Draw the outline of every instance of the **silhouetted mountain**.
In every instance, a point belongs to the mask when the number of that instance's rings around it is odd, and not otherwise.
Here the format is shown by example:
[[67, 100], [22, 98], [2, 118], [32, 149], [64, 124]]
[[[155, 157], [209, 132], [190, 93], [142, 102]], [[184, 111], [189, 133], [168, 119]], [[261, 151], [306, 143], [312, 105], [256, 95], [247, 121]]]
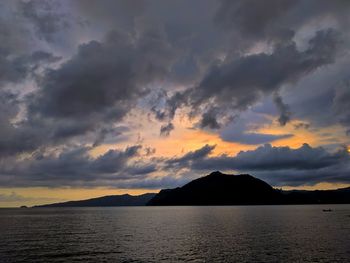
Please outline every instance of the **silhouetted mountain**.
[[263, 181], [246, 174], [238, 175], [230, 175], [221, 173], [217, 171], [212, 173], [209, 175], [192, 181], [182, 187], [171, 189], [162, 190], [154, 197], [150, 201], [147, 205], [242, 205], [265, 204], [277, 204], [282, 202], [283, 195], [280, 191], [276, 190]]
[[166, 205], [254, 205], [277, 204], [321, 204], [344, 203], [350, 203], [350, 188], [346, 188], [334, 190], [300, 191], [295, 190], [291, 191], [284, 191], [275, 189], [265, 182], [246, 174], [238, 175], [230, 175], [221, 173], [217, 171], [206, 176], [192, 181], [184, 186], [173, 189], [168, 189], [162, 190], [146, 204], [159, 206]]
[[133, 196], [128, 194], [107, 196], [89, 199], [86, 200], [72, 201], [36, 206], [34, 207], [98, 207], [121, 206], [144, 206], [151, 199], [156, 195], [153, 193], [148, 193], [141, 195], [137, 196]]
[[265, 182], [252, 176], [247, 174], [235, 175], [224, 174], [220, 172], [216, 171], [204, 177], [199, 178], [181, 187], [162, 190], [157, 194], [150, 193], [137, 196], [132, 196], [127, 194], [121, 195], [106, 196], [87, 200], [73, 201], [36, 206], [37, 207], [95, 207], [118, 206], [136, 206], [153, 205], [157, 206], [174, 205], [251, 205], [284, 204], [323, 204], [350, 203], [350, 187], [336, 190], [326, 190], [304, 191], [298, 190], [284, 191], [275, 189]]

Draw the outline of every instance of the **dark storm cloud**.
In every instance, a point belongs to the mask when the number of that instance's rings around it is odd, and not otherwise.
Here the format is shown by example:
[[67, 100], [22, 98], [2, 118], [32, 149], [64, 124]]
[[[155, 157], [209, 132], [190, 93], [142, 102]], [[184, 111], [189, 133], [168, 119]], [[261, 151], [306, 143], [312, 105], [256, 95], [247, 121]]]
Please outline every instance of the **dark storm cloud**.
[[27, 70], [26, 66], [18, 63], [18, 60], [8, 58], [8, 54], [5, 52], [0, 50], [0, 81], [3, 82], [16, 82], [23, 79], [26, 76]]
[[333, 101], [333, 109], [339, 121], [345, 126], [349, 128], [350, 126], [350, 82], [346, 81], [345, 83], [342, 83], [342, 85], [336, 89], [335, 95]]
[[[273, 147], [267, 144], [254, 150], [240, 152], [235, 156], [224, 155], [212, 157], [208, 156], [214, 151], [215, 145], [207, 145], [197, 150], [189, 152], [180, 157], [143, 160], [137, 159], [141, 153], [139, 145], [129, 147], [124, 150], [111, 150], [96, 158], [92, 158], [88, 154], [89, 148], [78, 148], [68, 149], [58, 154], [45, 155], [39, 152], [34, 155], [19, 162], [12, 159], [2, 160], [2, 176], [0, 182], [1, 186], [87, 186], [104, 186], [130, 188], [158, 188], [175, 186], [188, 181], [203, 173], [218, 169], [250, 173], [275, 185], [294, 185], [315, 184], [321, 182], [333, 182], [344, 183], [349, 182], [348, 173], [350, 169], [350, 156], [345, 148], [332, 153], [328, 152], [322, 147], [314, 148], [306, 144], [299, 148], [293, 149], [286, 147]], [[159, 170], [159, 169], [173, 175], [157, 177], [151, 174]], [[189, 169], [189, 175], [181, 175], [177, 171]]]
[[[164, 77], [169, 71], [170, 66], [174, 59], [174, 52], [162, 31], [154, 28], [147, 28], [143, 30], [138, 30], [137, 35], [126, 34], [122, 32], [111, 32], [101, 41], [93, 41], [80, 45], [76, 54], [57, 67], [47, 69], [40, 75], [34, 75], [40, 88], [16, 103], [27, 109], [27, 116], [15, 125], [5, 116], [1, 119], [7, 123], [2, 132], [3, 136], [1, 145], [2, 155], [13, 154], [29, 151], [63, 142], [68, 139], [86, 135], [93, 139], [95, 146], [104, 141], [107, 134], [112, 134], [114, 129], [110, 123], [121, 120], [136, 104], [138, 99], [150, 92], [147, 85]], [[0, 81], [23, 82], [27, 76], [43, 64], [57, 62], [59, 58], [47, 52], [40, 51], [29, 54], [12, 55], [7, 47], [0, 50]], [[18, 3], [26, 18], [30, 18], [48, 39], [56, 31], [61, 20], [52, 8], [53, 3], [45, 1], [41, 2], [30, 1]], [[95, 136], [90, 135], [95, 132]]]
[[[112, 32], [106, 38], [104, 42], [92, 41], [79, 47], [77, 54], [56, 69], [47, 69], [42, 77], [38, 78], [40, 89], [25, 98], [28, 105], [28, 117], [15, 125], [11, 124], [10, 119], [15, 117], [15, 113], [8, 117], [4, 116], [2, 120], [7, 122], [2, 131], [3, 137], [0, 145], [1, 155], [14, 154], [34, 150], [39, 147], [44, 147], [61, 143], [80, 136], [89, 136], [94, 140], [93, 145], [97, 145], [107, 140], [113, 134], [120, 137], [121, 133], [116, 134], [117, 129], [113, 126], [113, 122], [122, 120], [125, 115], [135, 106], [139, 98], [146, 95], [149, 91], [146, 85], [160, 78], [165, 74], [173, 58], [173, 52], [163, 36], [157, 32], [146, 32], [135, 39], [120, 33]], [[25, 66], [37, 67], [38, 63], [42, 61], [47, 63], [57, 61], [57, 58], [48, 53], [42, 52], [37, 52], [22, 59], [20, 65]]]
[[127, 136], [124, 135], [124, 133], [130, 131], [130, 130], [131, 129], [126, 126], [118, 126], [114, 127], [110, 127], [102, 128], [97, 134], [97, 136], [93, 144], [93, 147], [95, 147], [103, 143], [115, 143], [119, 141], [122, 141], [127, 139]]
[[49, 70], [40, 84], [42, 88], [35, 102], [31, 105], [32, 109], [49, 116], [73, 118], [102, 113], [108, 118], [120, 119], [134, 104], [137, 98], [146, 94], [145, 85], [161, 77], [166, 73], [172, 53], [171, 48], [157, 32], [151, 32], [132, 40], [126, 35], [113, 32], [107, 38], [105, 42], [92, 41], [79, 47], [77, 54], [56, 70]]
[[284, 94], [284, 98], [288, 98], [288, 103], [293, 112], [294, 119], [304, 120], [302, 122], [315, 129], [338, 125], [343, 126], [345, 130], [349, 129], [349, 122], [346, 121], [348, 113], [349, 98], [347, 95], [349, 74], [347, 69], [349, 65], [349, 57], [346, 55], [335, 65], [329, 68], [328, 67], [321, 70], [316, 74], [309, 76], [295, 88], [295, 93], [289, 92]]
[[329, 167], [325, 167], [320, 169], [309, 171], [311, 170], [286, 170], [264, 171], [256, 171], [254, 174], [258, 177], [266, 181], [275, 186], [312, 186], [319, 183], [338, 183], [349, 184], [350, 182], [349, 178], [350, 168], [349, 162]]
[[19, 10], [22, 14], [24, 18], [28, 19], [34, 26], [36, 33], [40, 39], [43, 39], [50, 42], [54, 41], [56, 33], [68, 27], [70, 23], [68, 19], [67, 14], [62, 13], [60, 9], [60, 1], [35, 0], [31, 0], [29, 1], [19, 1]]
[[170, 132], [174, 129], [174, 126], [171, 122], [165, 125], [162, 125], [160, 129], [160, 135], [165, 136], [169, 136]]
[[345, 149], [337, 152], [333, 154], [329, 153], [324, 149], [320, 147], [314, 148], [305, 143], [302, 147], [296, 149], [292, 149], [288, 147], [273, 147], [268, 144], [251, 151], [241, 152], [235, 157], [235, 166], [240, 169], [249, 170], [265, 170], [288, 169], [302, 170], [313, 169], [317, 169], [330, 166], [341, 163], [343, 161], [349, 159], [349, 156]]
[[17, 1], [3, 1], [0, 5], [0, 82], [1, 88], [8, 83], [19, 83], [23, 81], [31, 71], [37, 68], [40, 64], [48, 62], [55, 62], [58, 58], [49, 52], [47, 52], [37, 47], [33, 39], [27, 24], [23, 23], [19, 14], [18, 16], [16, 7], [18, 3]]
[[329, 30], [319, 31], [314, 36], [309, 42], [309, 48], [304, 51], [297, 50], [295, 43], [291, 42], [287, 45], [280, 46], [276, 46], [272, 54], [263, 53], [244, 56], [240, 58], [221, 65], [214, 66], [203, 79], [198, 87], [194, 89], [191, 99], [194, 105], [197, 105], [212, 100], [214, 104], [230, 106], [234, 109], [245, 109], [250, 105], [258, 100], [264, 94], [270, 94], [280, 88], [283, 84], [296, 81], [306, 74], [324, 65], [330, 64], [334, 61], [338, 46], [339, 40], [339, 34], [330, 28]]
[[13, 126], [10, 121], [12, 119], [18, 114], [19, 108], [17, 102], [17, 95], [15, 94], [3, 91], [0, 91], [0, 127], [1, 125], [0, 134], [0, 156], [10, 154], [19, 150], [23, 150], [27, 148], [26, 141], [24, 140], [16, 140], [26, 135], [24, 131], [24, 133], [17, 133], [15, 128]]
[[53, 54], [43, 51], [36, 51], [30, 54], [26, 54], [15, 56], [17, 55], [12, 54], [7, 51], [0, 49], [0, 84], [9, 83], [17, 83], [22, 82], [27, 78], [28, 74], [33, 73], [41, 65], [45, 65], [59, 61], [61, 57], [54, 56]]
[[[37, 9], [37, 12], [41, 13], [49, 10], [51, 5], [55, 5], [53, 1], [47, 1], [43, 0], [35, 1], [2, 1], [0, 4], [0, 55], [0, 85], [3, 86], [8, 82], [17, 83], [21, 83], [27, 80], [28, 75], [41, 66], [56, 62], [61, 58], [52, 53], [49, 46], [43, 46], [33, 34], [32, 29], [32, 21], [27, 20], [25, 12], [22, 8], [31, 6], [31, 10]], [[40, 23], [43, 27], [47, 26], [51, 23], [43, 19]], [[56, 19], [61, 20], [63, 19], [61, 15], [57, 15]]]
[[280, 114], [280, 116], [278, 119], [279, 122], [281, 126], [284, 126], [290, 121], [291, 117], [291, 113], [288, 105], [284, 103], [281, 96], [277, 94], [275, 94], [274, 97], [274, 102]]
[[77, 147], [65, 150], [58, 154], [46, 154], [38, 152], [29, 157], [25, 158], [21, 161], [11, 158], [3, 159], [1, 163], [1, 171], [2, 175], [0, 182], [0, 186], [50, 186], [87, 185], [96, 186], [107, 185], [113, 181], [127, 180], [137, 178], [141, 179], [151, 173], [155, 171], [155, 165], [137, 162], [134, 159], [138, 157], [141, 146], [135, 145], [122, 150], [109, 150], [104, 154], [93, 159], [88, 152], [91, 148], [81, 147]]
[[93, 24], [97, 21], [102, 21], [102, 26], [115, 25], [120, 25], [127, 28], [132, 27], [134, 23], [136, 18], [142, 15], [147, 7], [147, 1], [141, 0], [121, 0], [117, 1], [103, 0], [94, 0], [87, 2], [83, 0], [77, 0], [71, 4], [75, 5], [84, 16], [88, 23]]
[[[349, 154], [345, 148], [339, 150], [333, 153], [327, 151], [321, 147], [314, 148], [305, 143], [301, 148], [294, 149], [287, 147], [275, 147], [267, 144], [253, 150], [240, 152], [235, 156], [224, 155], [213, 157], [208, 157], [208, 150], [212, 150], [215, 146], [206, 146], [196, 151], [184, 155], [175, 159], [169, 159], [166, 164], [176, 164], [178, 169], [181, 167], [199, 171], [228, 170], [234, 170], [240, 172], [247, 172], [269, 181], [276, 185], [292, 185], [315, 184], [323, 181], [332, 182], [346, 183], [350, 182], [348, 175], [350, 168], [350, 158]], [[202, 154], [192, 156], [193, 153], [198, 151], [203, 152]]]
[[125, 172], [131, 175], [140, 175], [149, 174], [157, 171], [157, 168], [155, 164], [145, 164], [143, 165], [128, 167]]
[[0, 6], [0, 35], [1, 39], [0, 44], [0, 48], [1, 52], [6, 52], [9, 54], [23, 53], [22, 52], [28, 51], [28, 44], [31, 44], [30, 33], [27, 31], [16, 13], [17, 11], [15, 7], [17, 2], [15, 1], [1, 1]]
[[[182, 96], [177, 93], [168, 100], [169, 104], [179, 106], [185, 105], [190, 106], [192, 110], [192, 114], [202, 114], [202, 126], [210, 126], [215, 127], [218, 122], [215, 117], [215, 112], [219, 112], [221, 118], [227, 117], [233, 110], [244, 111], [262, 98], [277, 92], [283, 85], [288, 84], [295, 83], [303, 77], [321, 67], [333, 63], [340, 48], [340, 33], [332, 29], [316, 31], [314, 36], [308, 42], [308, 48], [303, 51], [298, 50], [295, 42], [290, 41], [286, 44], [276, 45], [272, 53], [261, 53], [243, 56], [229, 61], [225, 61], [213, 66], [203, 78], [199, 85], [182, 92]], [[288, 111], [284, 105], [284, 110], [281, 122], [283, 124], [289, 116]], [[174, 107], [168, 106], [174, 112]]]
[[[101, 1], [75, 1], [74, 4], [77, 8], [82, 16], [88, 21], [89, 25], [97, 31], [101, 31], [101, 26], [105, 29], [120, 29], [127, 32], [139, 32], [149, 28], [157, 28], [162, 30], [167, 36], [174, 49], [181, 50], [181, 54], [167, 76], [167, 79], [173, 82], [177, 82], [189, 84], [200, 77], [202, 71], [218, 52], [217, 47], [225, 46], [228, 44], [224, 40], [226, 33], [219, 30], [213, 25], [212, 20], [213, 16], [218, 5], [216, 1], [199, 0], [189, 1], [184, 0], [174, 1], [123, 1], [112, 1]], [[194, 16], [193, 10], [198, 10]]]
[[306, 129], [306, 130], [310, 128], [310, 124], [306, 123], [305, 123], [299, 122], [301, 123], [298, 123], [294, 125], [295, 129]]
[[[273, 0], [265, 1], [254, 0], [242, 1], [230, 1], [222, 0], [215, 18], [217, 25], [238, 38], [238, 42], [244, 43], [236, 45], [246, 50], [259, 43], [267, 43], [270, 45], [284, 45], [292, 40], [297, 42], [299, 46], [305, 46], [305, 34], [309, 34], [314, 30], [324, 29], [328, 27], [342, 33], [342, 41], [348, 43], [349, 39], [348, 29], [350, 20], [348, 14], [350, 6], [350, 2], [342, 0], [330, 1], [325, 0], [317, 1], [277, 1]], [[342, 54], [342, 58], [338, 57], [334, 57], [332, 64], [328, 63], [327, 69], [320, 74], [314, 74], [313, 70], [306, 70], [304, 74], [299, 76], [299, 80], [306, 77], [314, 81], [304, 82], [297, 91], [288, 93], [289, 99], [295, 97], [294, 104], [289, 105], [289, 112], [296, 112], [295, 117], [305, 117], [315, 126], [322, 127], [335, 124], [340, 123], [347, 128], [346, 114], [339, 114], [338, 110], [331, 110], [339, 108], [337, 104], [338, 99], [334, 99], [334, 86], [338, 82], [348, 79], [348, 73], [344, 70], [347, 66], [349, 58], [346, 52], [342, 52], [347, 44], [338, 48]], [[290, 116], [281, 114], [279, 123], [283, 124]], [[321, 48], [332, 50], [331, 45], [326, 44]], [[314, 89], [311, 85], [319, 85], [320, 87]], [[297, 84], [294, 80], [290, 86], [294, 86]], [[307, 90], [314, 91], [314, 93], [308, 94]], [[325, 78], [321, 75], [327, 75], [328, 79]], [[322, 115], [318, 110], [322, 108]], [[318, 54], [322, 57], [321, 50]], [[315, 41], [319, 41], [316, 36]], [[261, 88], [262, 92], [266, 89]]]
[[136, 155], [141, 146], [137, 145], [139, 146], [136, 146], [130, 147], [125, 150], [125, 152], [121, 152], [114, 150], [109, 150], [108, 152], [101, 156], [96, 159], [91, 166], [92, 170], [96, 171], [100, 173], [114, 173], [120, 170], [125, 165], [127, 160], [132, 157]]
[[349, 2], [345, 0], [337, 0], [333, 1], [321, 0], [299, 1], [279, 0], [269, 0], [265, 1], [253, 0], [246, 0], [238, 1], [222, 0], [215, 19], [218, 25], [224, 27], [226, 30], [238, 33], [246, 44], [250, 44], [255, 41], [264, 40], [276, 42], [288, 41], [293, 37], [296, 32], [306, 25], [319, 22], [327, 17], [335, 20], [340, 27], [346, 26], [349, 22], [347, 11], [350, 6]]
[[201, 148], [197, 150], [193, 151], [187, 153], [181, 157], [175, 158], [173, 158], [166, 160], [166, 165], [169, 167], [180, 166], [178, 167], [186, 166], [192, 162], [196, 160], [200, 160], [206, 157], [213, 151], [216, 146], [215, 145], [211, 146], [210, 145], [206, 145]]
[[244, 37], [252, 38], [254, 40], [267, 38], [272, 40], [280, 38], [285, 38], [290, 39], [294, 33], [290, 28], [290, 24], [283, 23], [286, 18], [286, 15], [297, 5], [299, 1], [279, 0], [257, 1], [259, 0], [237, 1], [223, 0], [216, 16], [215, 19], [218, 24], [229, 30], [236, 30]]
[[207, 127], [211, 129], [218, 129], [220, 128], [220, 124], [218, 123], [217, 118], [218, 112], [216, 108], [211, 108], [213, 109], [209, 109], [207, 112], [203, 113], [202, 117], [199, 124], [201, 128], [205, 128]]
[[[0, 122], [1, 127], [0, 132], [0, 157], [20, 154], [34, 151], [38, 149], [43, 149], [50, 146], [61, 146], [71, 143], [73, 139], [79, 139], [80, 143], [90, 143], [96, 146], [100, 143], [104, 142], [109, 143], [114, 143], [118, 141], [122, 141], [127, 138], [124, 134], [129, 129], [121, 126], [110, 125], [107, 127], [101, 124], [98, 128], [92, 118], [82, 119], [79, 121], [76, 119], [68, 119], [42, 118], [37, 114], [33, 114], [28, 119], [20, 120], [14, 123], [14, 120], [20, 112], [20, 105], [18, 95], [2, 91], [0, 94], [1, 107]], [[88, 138], [82, 138], [83, 135]]]
[[[161, 121], [168, 120], [172, 120], [174, 117], [177, 109], [180, 108], [185, 105], [185, 103], [189, 94], [190, 94], [190, 90], [189, 89], [182, 92], [175, 92], [175, 94], [169, 96], [167, 92], [162, 92], [157, 94], [156, 99], [157, 100], [151, 100], [151, 104], [156, 104], [151, 107], [151, 110], [157, 120]], [[163, 105], [158, 105], [160, 104], [165, 104]]]
[[14, 122], [14, 120], [20, 111], [20, 99], [18, 98], [18, 94], [0, 90], [0, 153], [0, 158], [6, 156], [35, 150], [43, 143], [47, 142], [48, 137], [50, 136], [48, 132], [51, 128], [48, 126], [43, 127], [42, 121], [30, 121]]

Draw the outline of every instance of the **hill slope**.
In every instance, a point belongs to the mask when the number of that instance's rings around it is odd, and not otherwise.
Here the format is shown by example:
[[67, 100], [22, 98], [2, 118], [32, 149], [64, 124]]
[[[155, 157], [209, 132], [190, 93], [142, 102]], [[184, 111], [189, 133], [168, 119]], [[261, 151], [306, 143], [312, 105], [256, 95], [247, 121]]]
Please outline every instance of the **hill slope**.
[[241, 205], [264, 204], [279, 204], [283, 199], [283, 194], [279, 191], [276, 190], [263, 181], [248, 175], [230, 175], [221, 173], [217, 171], [212, 173], [209, 175], [192, 181], [182, 187], [171, 189], [162, 190], [154, 197], [150, 201], [147, 205]]
[[141, 195], [137, 196], [133, 196], [128, 194], [107, 196], [89, 199], [86, 200], [72, 201], [36, 206], [34, 207], [97, 207], [120, 206], [144, 206], [148, 201], [156, 195], [152, 193], [148, 193]]
[[299, 190], [283, 191], [284, 196], [287, 203], [292, 204], [350, 204], [350, 187], [347, 188], [343, 188], [334, 190], [323, 190], [305, 191]]

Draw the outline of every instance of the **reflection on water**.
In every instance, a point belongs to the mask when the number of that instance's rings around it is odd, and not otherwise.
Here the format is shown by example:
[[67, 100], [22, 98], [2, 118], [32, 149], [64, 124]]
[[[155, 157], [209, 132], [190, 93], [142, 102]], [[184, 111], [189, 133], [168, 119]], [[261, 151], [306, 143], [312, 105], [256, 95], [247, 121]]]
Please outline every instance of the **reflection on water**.
[[[129, 207], [107, 208], [59, 208], [23, 209], [0, 209], [0, 262], [73, 262], [77, 261], [94, 262], [252, 262], [350, 262], [350, 205], [328, 205], [326, 206], [243, 206], [221, 207]], [[322, 208], [332, 208], [333, 212], [323, 213]]]

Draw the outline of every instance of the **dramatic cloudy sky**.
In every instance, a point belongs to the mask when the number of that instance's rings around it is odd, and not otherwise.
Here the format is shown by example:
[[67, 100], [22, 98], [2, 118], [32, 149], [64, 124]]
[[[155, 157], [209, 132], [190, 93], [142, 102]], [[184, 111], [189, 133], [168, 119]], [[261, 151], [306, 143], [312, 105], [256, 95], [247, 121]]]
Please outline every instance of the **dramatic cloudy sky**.
[[350, 15], [350, 0], [331, 0], [190, 0], [118, 0], [71, 0], [3, 0], [0, 6], [0, 207], [78, 199], [109, 194], [155, 192], [162, 188], [175, 187], [214, 170], [235, 173], [250, 173], [277, 187], [288, 188], [335, 188], [350, 185]]

